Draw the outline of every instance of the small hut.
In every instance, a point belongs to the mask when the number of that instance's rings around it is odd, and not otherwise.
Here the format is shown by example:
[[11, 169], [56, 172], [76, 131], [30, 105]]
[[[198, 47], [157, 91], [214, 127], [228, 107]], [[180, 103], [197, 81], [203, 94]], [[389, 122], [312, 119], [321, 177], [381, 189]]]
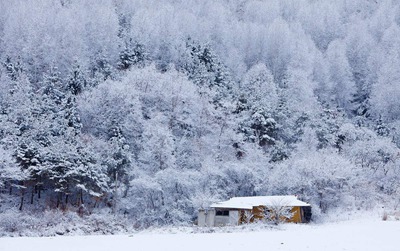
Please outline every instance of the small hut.
[[310, 221], [311, 217], [311, 205], [305, 202], [298, 200], [296, 196], [255, 196], [251, 197], [236, 197], [232, 198], [227, 201], [218, 202], [213, 204], [207, 209], [200, 209], [198, 216], [198, 226], [211, 226], [237, 225], [265, 220], [290, 222], [297, 223], [306, 223]]

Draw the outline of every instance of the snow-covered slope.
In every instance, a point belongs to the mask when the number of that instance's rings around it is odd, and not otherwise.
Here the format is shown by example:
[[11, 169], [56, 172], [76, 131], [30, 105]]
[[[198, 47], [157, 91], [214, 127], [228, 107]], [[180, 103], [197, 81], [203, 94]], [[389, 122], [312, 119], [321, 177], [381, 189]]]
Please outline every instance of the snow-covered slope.
[[367, 219], [368, 220], [357, 220], [321, 225], [297, 225], [291, 224], [285, 225], [279, 230], [274, 229], [249, 232], [219, 233], [196, 234], [190, 233], [166, 234], [144, 233], [131, 235], [107, 236], [88, 236], [66, 237], [36, 238], [0, 238], [0, 251], [23, 251], [28, 250], [33, 251], [37, 250], [44, 251], [65, 251], [69, 250], [80, 251], [133, 250], [160, 251], [172, 251], [189, 250], [193, 251], [226, 250], [235, 251], [250, 250], [255, 251], [268, 250], [301, 251], [305, 250], [312, 251], [337, 251], [341, 250], [362, 251], [400, 251], [400, 242], [398, 238], [400, 234], [400, 221], [383, 221]]

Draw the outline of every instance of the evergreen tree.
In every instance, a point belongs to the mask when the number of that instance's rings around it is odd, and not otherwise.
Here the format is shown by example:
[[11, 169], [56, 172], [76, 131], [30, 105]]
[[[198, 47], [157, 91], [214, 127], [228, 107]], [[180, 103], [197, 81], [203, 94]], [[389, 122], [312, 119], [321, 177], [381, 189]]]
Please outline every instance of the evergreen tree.
[[239, 124], [239, 131], [245, 134], [245, 137], [252, 142], [256, 142], [260, 146], [269, 146], [276, 143], [276, 127], [277, 125], [273, 115], [277, 107], [278, 97], [277, 89], [270, 71], [263, 64], [259, 64], [252, 67], [245, 76], [240, 86], [239, 94], [240, 96], [236, 110], [242, 121]]
[[122, 196], [126, 197], [129, 187], [129, 175], [131, 175], [131, 162], [129, 150], [129, 146], [127, 143], [122, 131], [115, 121], [114, 127], [111, 128], [108, 141], [109, 145], [109, 149], [104, 157], [104, 163], [107, 168], [107, 172], [110, 182], [109, 186], [112, 192], [113, 207], [112, 207], [115, 213], [117, 209], [117, 205], [119, 198], [119, 193], [122, 188], [124, 195]]
[[19, 60], [15, 63], [13, 63], [11, 57], [7, 56], [5, 61], [3, 64], [4, 67], [7, 74], [10, 78], [12, 81], [16, 81], [19, 77], [23, 70], [23, 69]]
[[377, 134], [380, 136], [386, 137], [389, 136], [390, 132], [390, 130], [384, 121], [383, 122], [381, 115], [376, 123], [375, 128], [374, 128]]
[[67, 84], [67, 88], [70, 93], [74, 95], [77, 95], [83, 92], [87, 85], [86, 77], [78, 63], [74, 63], [73, 68], [71, 72], [71, 75], [68, 80]]
[[358, 124], [360, 125], [364, 125], [371, 114], [370, 100], [371, 96], [371, 85], [373, 73], [370, 68], [369, 63], [369, 59], [371, 52], [378, 45], [370, 32], [367, 24], [363, 23], [355, 23], [349, 28], [351, 31], [346, 38], [346, 53], [348, 60], [348, 62], [352, 72], [352, 77], [354, 81], [355, 87], [352, 101], [353, 113]]
[[[39, 95], [32, 95], [32, 102], [29, 107], [29, 114], [21, 126], [15, 140], [16, 148], [15, 157], [20, 168], [30, 174], [25, 183], [32, 192], [31, 204], [33, 201], [33, 195], [35, 191], [40, 199], [41, 190], [47, 189], [48, 193], [53, 193], [56, 199], [55, 207], [68, 204], [70, 195], [79, 196], [82, 202], [85, 194], [101, 194], [107, 191], [107, 175], [99, 167], [97, 158], [91, 153], [86, 150], [87, 146], [82, 140], [80, 119], [76, 109], [75, 98], [72, 93], [64, 92], [63, 86], [56, 68], [55, 67], [45, 79]], [[21, 201], [21, 210], [23, 204]]]
[[101, 51], [100, 51], [91, 59], [92, 61], [90, 67], [90, 76], [93, 82], [92, 85], [96, 85], [109, 79], [114, 79], [115, 75], [114, 68], [107, 56]]
[[144, 45], [132, 40], [132, 38], [131, 37], [127, 43], [126, 41], [122, 50], [119, 55], [118, 69], [123, 70], [127, 70], [133, 66], [142, 67], [144, 67], [149, 59], [148, 53], [145, 50], [145, 49]]
[[337, 109], [331, 109], [325, 108], [319, 115], [315, 120], [312, 125], [314, 128], [317, 138], [319, 142], [318, 145], [318, 149], [329, 148], [333, 148], [335, 147], [341, 150], [343, 141], [344, 140], [343, 136], [338, 132], [341, 126], [345, 120], [345, 116], [341, 110]]
[[221, 106], [227, 98], [231, 96], [232, 84], [228, 71], [221, 61], [218, 58], [208, 44], [202, 45], [189, 38], [186, 42], [186, 49], [185, 54], [183, 57], [183, 62], [180, 63], [179, 66], [195, 84], [199, 86], [203, 94], [208, 94], [212, 99], [214, 104]]

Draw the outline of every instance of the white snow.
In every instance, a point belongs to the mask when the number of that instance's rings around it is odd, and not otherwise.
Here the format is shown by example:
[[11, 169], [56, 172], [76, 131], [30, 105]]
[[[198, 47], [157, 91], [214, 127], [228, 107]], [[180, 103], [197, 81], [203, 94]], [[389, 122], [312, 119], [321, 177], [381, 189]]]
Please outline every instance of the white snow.
[[296, 196], [253, 196], [251, 197], [236, 197], [232, 198], [227, 201], [220, 202], [212, 204], [210, 207], [215, 208], [226, 208], [247, 209], [251, 209], [255, 206], [261, 206], [259, 205], [268, 206], [286, 206], [290, 207], [299, 206], [309, 206], [311, 205], [302, 201], [298, 200]]
[[400, 221], [384, 221], [377, 219], [365, 219], [317, 225], [291, 224], [282, 225], [279, 229], [260, 229], [256, 231], [249, 232], [219, 233], [167, 233], [141, 233], [130, 235], [106, 236], [82, 236], [38, 238], [21, 237], [17, 238], [0, 238], [0, 251], [40, 251], [103, 251], [114, 250], [175, 251], [202, 251], [217, 250], [242, 251], [246, 250], [259, 251], [263, 250], [298, 251], [339, 251], [343, 250], [356, 251], [400, 251]]

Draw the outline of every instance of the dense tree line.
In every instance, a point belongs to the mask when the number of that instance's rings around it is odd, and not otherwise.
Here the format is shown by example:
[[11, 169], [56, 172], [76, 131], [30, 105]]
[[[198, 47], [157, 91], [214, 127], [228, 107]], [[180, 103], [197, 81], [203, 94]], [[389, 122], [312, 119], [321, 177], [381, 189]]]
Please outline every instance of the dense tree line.
[[334, 208], [368, 208], [378, 203], [399, 205], [400, 151], [399, 89], [400, 35], [400, 4], [396, 1], [321, 1], [301, 0], [137, 1], [20, 0], [22, 1], [0, 1], [0, 201], [23, 210], [45, 210], [57, 208], [95, 213], [104, 208], [115, 214], [125, 214], [140, 226], [186, 222], [193, 220], [199, 207], [206, 207], [210, 202], [234, 196], [277, 194], [296, 194], [311, 203], [316, 211], [326, 212]]

